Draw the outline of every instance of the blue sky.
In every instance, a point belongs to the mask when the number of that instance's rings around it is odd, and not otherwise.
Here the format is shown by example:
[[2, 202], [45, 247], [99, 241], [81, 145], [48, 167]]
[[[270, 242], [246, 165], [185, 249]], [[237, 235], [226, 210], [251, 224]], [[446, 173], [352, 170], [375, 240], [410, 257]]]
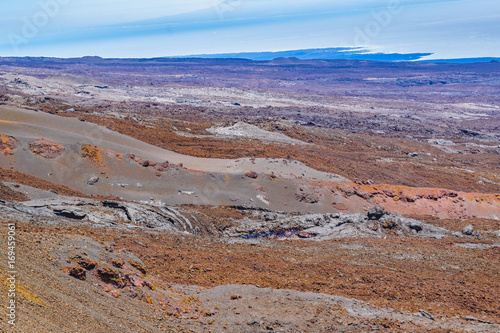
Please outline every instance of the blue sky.
[[198, 54], [236, 52], [274, 51], [295, 49], [341, 47], [364, 47], [374, 52], [399, 53], [433, 53], [432, 58], [500, 57], [500, 0], [359, 0], [341, 1], [329, 0], [288, 1], [268, 0], [193, 0], [173, 1], [147, 0], [138, 1], [120, 0], [28, 0], [14, 1], [0, 0], [3, 4], [0, 14], [0, 56], [35, 56], [76, 57], [90, 55], [106, 57], [153, 57]]

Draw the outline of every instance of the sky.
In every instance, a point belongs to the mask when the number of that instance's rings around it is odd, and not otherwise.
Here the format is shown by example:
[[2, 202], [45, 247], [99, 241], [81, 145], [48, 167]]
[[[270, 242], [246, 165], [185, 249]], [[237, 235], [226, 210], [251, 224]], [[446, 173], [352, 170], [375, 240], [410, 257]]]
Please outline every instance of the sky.
[[299, 49], [341, 47], [364, 48], [371, 52], [394, 53], [433, 53], [426, 59], [442, 59], [488, 57], [500, 57], [500, 0], [351, 0], [347, 1], [329, 0], [197, 0], [170, 1], [152, 0], [131, 1], [127, 0], [0, 0], [3, 5], [0, 14], [0, 56], [32, 56], [65, 57], [98, 56], [109, 58], [144, 58], [201, 54], [292, 50]]

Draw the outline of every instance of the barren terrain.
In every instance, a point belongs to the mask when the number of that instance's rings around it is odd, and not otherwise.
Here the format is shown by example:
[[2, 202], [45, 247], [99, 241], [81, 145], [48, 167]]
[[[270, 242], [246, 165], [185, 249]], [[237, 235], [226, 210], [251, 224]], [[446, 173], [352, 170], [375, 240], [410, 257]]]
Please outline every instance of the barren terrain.
[[[471, 64], [391, 63], [346, 60], [262, 61], [198, 59], [108, 59], [87, 57], [79, 59], [31, 58], [0, 58], [0, 219], [5, 236], [7, 223], [16, 223], [19, 278], [17, 288], [18, 332], [157, 332], [206, 331], [223, 332], [373, 332], [496, 332], [500, 330], [500, 221], [500, 65], [496, 62]], [[6, 262], [2, 261], [2, 279], [6, 278]], [[2, 290], [0, 300], [6, 304], [8, 295]], [[1, 316], [2, 329], [12, 329]]]

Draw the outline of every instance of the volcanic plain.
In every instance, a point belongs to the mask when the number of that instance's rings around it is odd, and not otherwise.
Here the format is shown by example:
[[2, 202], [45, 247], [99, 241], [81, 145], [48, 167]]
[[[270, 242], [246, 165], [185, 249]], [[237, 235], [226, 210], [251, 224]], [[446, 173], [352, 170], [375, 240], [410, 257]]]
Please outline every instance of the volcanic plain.
[[[279, 59], [264, 61], [228, 59], [109, 59], [88, 57], [71, 59], [41, 58], [0, 58], [0, 216], [2, 235], [6, 240], [9, 224], [15, 224], [18, 277], [16, 288], [17, 326], [8, 325], [6, 315], [0, 315], [1, 331], [34, 332], [344, 332], [499, 332], [500, 328], [500, 68], [498, 62], [466, 64]], [[7, 283], [2, 283], [0, 303], [8, 304]], [[0, 261], [2, 281], [7, 281], [7, 260]], [[8, 251], [7, 241], [1, 241], [2, 254]]]

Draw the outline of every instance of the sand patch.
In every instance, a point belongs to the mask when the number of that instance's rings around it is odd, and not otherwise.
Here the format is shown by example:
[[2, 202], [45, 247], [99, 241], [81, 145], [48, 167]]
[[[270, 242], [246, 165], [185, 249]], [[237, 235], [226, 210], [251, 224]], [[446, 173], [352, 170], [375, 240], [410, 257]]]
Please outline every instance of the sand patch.
[[241, 122], [238, 122], [230, 126], [222, 127], [212, 127], [206, 130], [214, 134], [219, 137], [230, 138], [249, 138], [253, 139], [291, 144], [308, 144], [304, 142], [299, 140], [293, 139], [285, 135], [280, 133], [276, 133], [264, 130], [256, 126]]

